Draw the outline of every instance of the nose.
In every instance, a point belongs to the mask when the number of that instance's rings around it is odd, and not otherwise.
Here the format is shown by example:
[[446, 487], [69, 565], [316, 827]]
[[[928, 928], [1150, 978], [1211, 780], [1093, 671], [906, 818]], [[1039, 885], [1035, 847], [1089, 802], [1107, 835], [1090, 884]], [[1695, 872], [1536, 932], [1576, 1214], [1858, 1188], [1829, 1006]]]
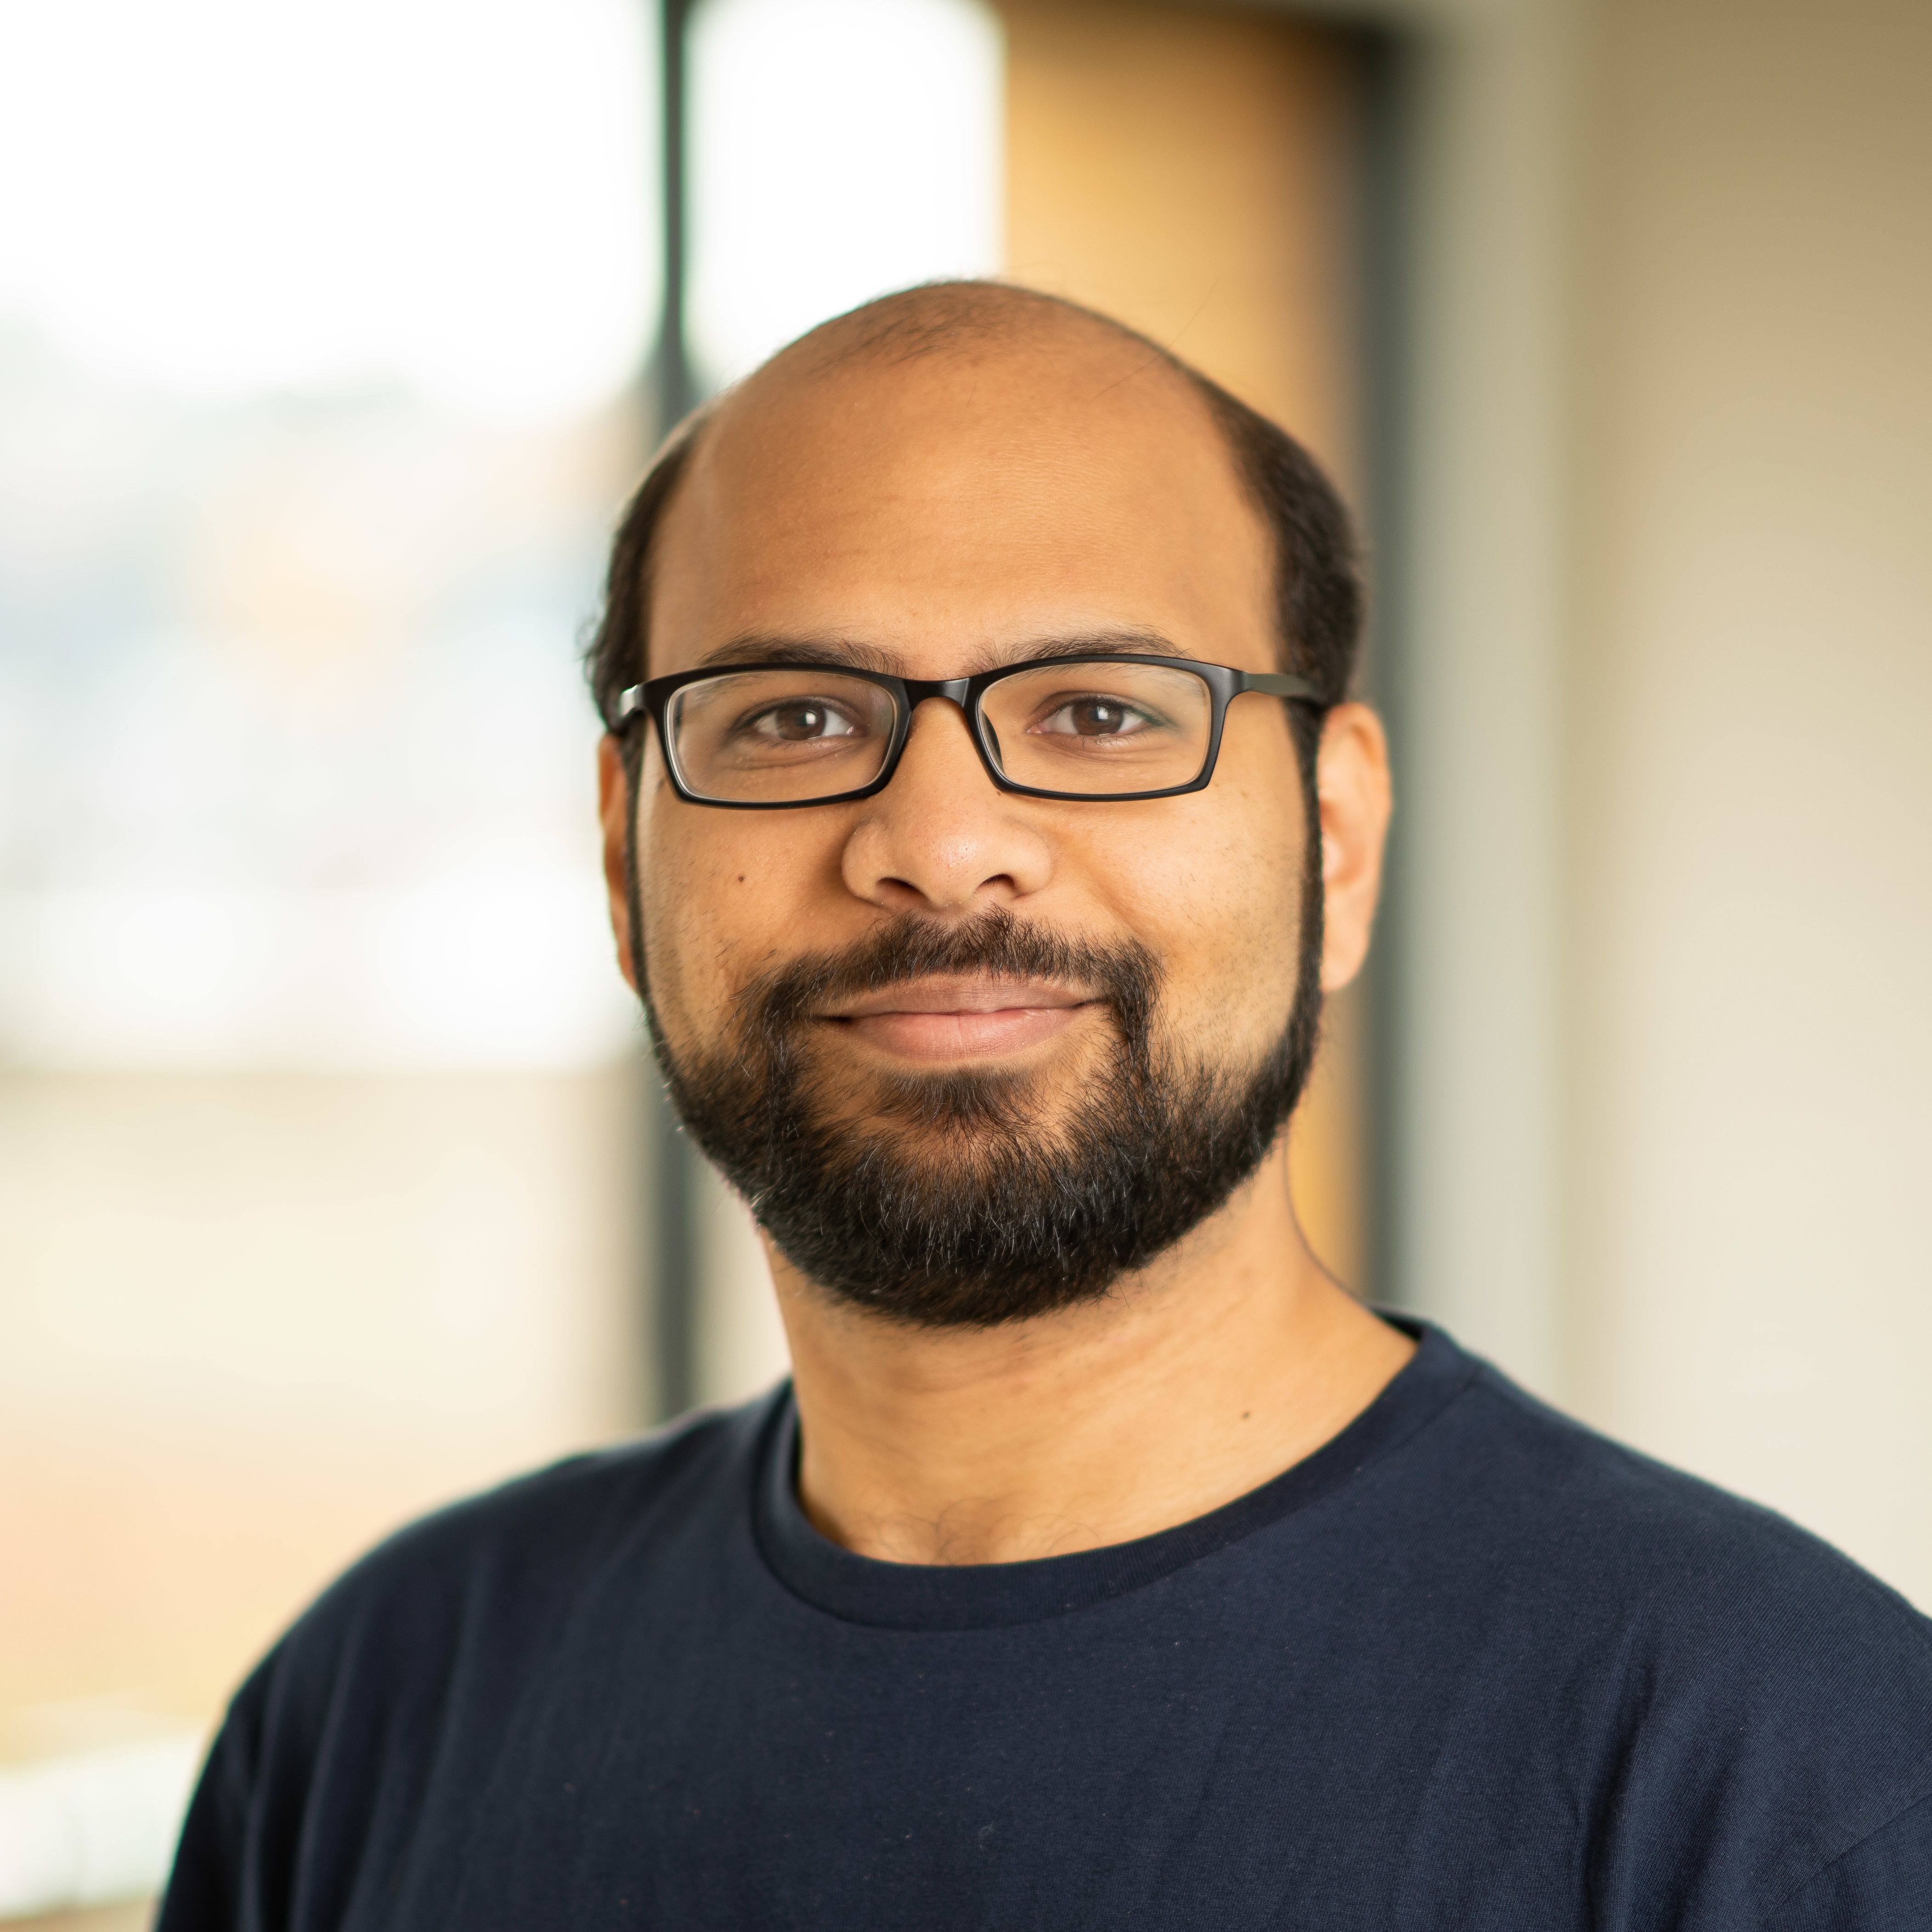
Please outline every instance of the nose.
[[988, 905], [1010, 904], [1044, 887], [1052, 874], [1052, 848], [1025, 802], [995, 787], [980, 761], [965, 714], [956, 703], [934, 698], [916, 706], [899, 766], [886, 789], [863, 804], [842, 854], [842, 875], [854, 895], [893, 911], [968, 915]]

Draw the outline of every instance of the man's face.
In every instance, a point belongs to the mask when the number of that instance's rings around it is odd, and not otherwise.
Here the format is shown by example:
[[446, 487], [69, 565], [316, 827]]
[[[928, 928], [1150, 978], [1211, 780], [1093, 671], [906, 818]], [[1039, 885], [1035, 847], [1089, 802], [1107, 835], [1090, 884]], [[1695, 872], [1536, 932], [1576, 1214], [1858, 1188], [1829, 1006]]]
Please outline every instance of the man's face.
[[[1123, 997], [1108, 969], [1142, 974], [1154, 993], [1145, 1025], [1159, 1078], [1186, 1070], [1195, 1103], [1248, 1084], [1280, 1050], [1295, 1002], [1307, 830], [1294, 754], [1280, 701], [1250, 694], [1232, 704], [1214, 781], [1198, 794], [1143, 802], [1060, 802], [1004, 794], [986, 776], [958, 710], [940, 700], [920, 707], [896, 777], [880, 794], [854, 802], [768, 812], [721, 811], [679, 800], [665, 782], [655, 733], [644, 754], [634, 809], [645, 974], [664, 1052], [680, 1072], [744, 1068], [764, 1051], [747, 1031], [790, 968], [786, 1052], [813, 1126], [912, 1166], [943, 1210], [947, 1175], [972, 1169], [986, 1139], [1029, 1134], [1036, 1167], [1092, 1130], [1095, 1105], [1122, 1092]], [[814, 376], [772, 369], [733, 400], [700, 446], [657, 538], [650, 674], [692, 669], [747, 640], [843, 649], [872, 668], [936, 680], [1039, 656], [1070, 639], [1164, 638], [1154, 649], [1261, 672], [1279, 668], [1270, 544], [1203, 405], [1135, 346], [1076, 324], [993, 354], [849, 362]], [[838, 962], [884, 937], [886, 986], [866, 996], [838, 974], [800, 981], [800, 962]], [[924, 950], [920, 976], [907, 982], [890, 963], [908, 937]]]

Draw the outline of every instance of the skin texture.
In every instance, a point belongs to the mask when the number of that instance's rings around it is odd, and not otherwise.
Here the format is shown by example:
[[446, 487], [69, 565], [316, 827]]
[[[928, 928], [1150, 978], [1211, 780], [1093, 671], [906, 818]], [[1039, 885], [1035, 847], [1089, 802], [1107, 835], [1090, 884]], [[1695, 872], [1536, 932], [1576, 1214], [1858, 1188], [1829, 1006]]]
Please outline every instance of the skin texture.
[[[1068, 638], [1159, 634], [1172, 652], [1259, 671], [1278, 668], [1269, 542], [1201, 401], [1142, 348], [1084, 316], [1028, 313], [997, 336], [910, 359], [840, 354], [836, 323], [781, 356], [726, 402], [701, 443], [658, 538], [652, 604], [652, 674], [690, 668], [747, 636], [840, 644], [874, 667], [932, 679], [968, 673]], [[1001, 1562], [1067, 1552], [1154, 1533], [1232, 1500], [1307, 1455], [1362, 1410], [1406, 1359], [1412, 1347], [1323, 1274], [1294, 1221], [1283, 1143], [1219, 1214], [1099, 1303], [991, 1329], [933, 1330], [896, 1324], [832, 1300], [772, 1252], [802, 1422], [801, 1501], [821, 1532], [859, 1553], [899, 1562]], [[1060, 803], [1003, 794], [986, 778], [956, 706], [922, 706], [897, 776], [878, 796], [847, 805], [746, 814], [686, 805], [666, 784], [653, 736], [632, 799], [613, 741], [602, 748], [602, 805], [614, 928], [632, 985], [624, 854], [636, 837], [650, 984], [674, 1052], [716, 1042], [739, 988], [799, 952], [852, 945], [893, 914], [959, 921], [992, 904], [1072, 937], [1139, 940], [1163, 963], [1162, 1018], [1183, 1050], [1245, 1068], [1280, 1034], [1293, 998], [1305, 825], [1283, 708], [1252, 694], [1235, 700], [1214, 782], [1198, 794], [1146, 802]], [[862, 1118], [877, 1072], [986, 1063], [1036, 1071], [1047, 1093], [1115, 1043], [1109, 1016], [1067, 988], [927, 983], [814, 1022], [814, 1051], [831, 1105]], [[1330, 714], [1318, 762], [1326, 904], [1324, 987], [1346, 984], [1366, 950], [1390, 802], [1384, 736], [1373, 713], [1352, 704]]]

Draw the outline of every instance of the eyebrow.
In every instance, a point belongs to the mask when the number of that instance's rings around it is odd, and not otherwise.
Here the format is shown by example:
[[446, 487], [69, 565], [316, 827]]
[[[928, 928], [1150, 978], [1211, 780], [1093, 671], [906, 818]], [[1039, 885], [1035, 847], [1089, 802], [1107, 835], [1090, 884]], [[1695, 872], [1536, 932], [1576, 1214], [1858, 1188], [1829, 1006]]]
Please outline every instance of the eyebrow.
[[[887, 675], [904, 676], [903, 658], [896, 652], [855, 640], [757, 633], [742, 634], [700, 656], [698, 668], [760, 664], [812, 668], [866, 670]], [[1018, 663], [1094, 656], [1149, 655], [1187, 658], [1196, 655], [1160, 633], [1136, 627], [1094, 634], [1027, 639], [1004, 651], [978, 652], [976, 661], [957, 674], [962, 676]]]

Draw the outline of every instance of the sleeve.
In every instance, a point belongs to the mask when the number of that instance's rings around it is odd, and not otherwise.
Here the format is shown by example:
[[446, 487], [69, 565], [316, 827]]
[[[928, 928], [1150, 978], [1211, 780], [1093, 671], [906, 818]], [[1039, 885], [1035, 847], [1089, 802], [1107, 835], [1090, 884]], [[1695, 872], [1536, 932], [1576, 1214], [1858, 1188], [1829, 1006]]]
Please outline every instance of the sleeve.
[[1836, 1858], [1764, 1920], [1765, 1932], [1922, 1932], [1932, 1925], [1932, 1793], [1907, 1807]]

